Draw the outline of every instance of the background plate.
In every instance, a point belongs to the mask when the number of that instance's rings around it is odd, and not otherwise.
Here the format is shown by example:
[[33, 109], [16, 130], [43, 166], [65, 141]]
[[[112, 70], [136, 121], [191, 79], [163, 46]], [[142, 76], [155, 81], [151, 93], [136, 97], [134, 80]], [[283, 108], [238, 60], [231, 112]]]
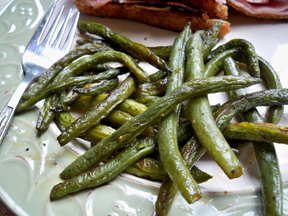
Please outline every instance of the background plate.
[[[78, 150], [74, 148], [73, 144], [67, 147], [60, 147], [55, 138], [59, 132], [53, 123], [50, 129], [39, 137], [35, 129], [38, 111], [34, 108], [17, 114], [0, 149], [0, 196], [2, 200], [15, 214], [35, 216], [48, 215], [78, 215], [145, 216], [153, 215], [154, 204], [159, 189], [160, 183], [145, 180], [126, 174], [122, 174], [107, 185], [90, 190], [86, 190], [51, 203], [49, 197], [50, 191], [53, 186], [62, 180], [57, 176], [63, 169], [77, 157]], [[169, 215], [221, 215], [261, 215], [258, 171], [253, 152], [250, 148], [246, 148], [241, 160], [246, 175], [238, 179], [229, 180], [206, 154], [197, 165], [215, 177], [211, 181], [200, 185], [204, 196], [201, 200], [191, 205], [187, 204], [178, 193]], [[0, 12], [0, 103], [0, 109], [3, 108], [23, 76], [21, 68], [21, 56], [36, 27], [52, 3], [44, 0], [11, 0]], [[230, 9], [229, 20], [231, 24], [231, 31], [220, 43], [224, 43], [233, 38], [243, 38], [253, 43], [258, 54], [270, 62], [278, 73], [283, 83], [283, 87], [287, 88], [288, 54], [288, 21], [261, 20], [244, 16]], [[171, 45], [178, 33], [160, 29], [129, 21], [92, 17], [81, 15], [79, 20], [88, 20], [101, 23], [135, 41], [151, 46]], [[287, 191], [288, 171], [288, 147], [277, 143], [277, 152], [285, 187], [284, 206], [284, 213], [288, 215]], [[216, 94], [209, 97], [212, 104], [224, 102], [227, 98], [225, 94]], [[287, 125], [287, 109], [285, 106], [285, 113], [279, 125]], [[155, 69], [144, 65], [145, 69], [152, 73]], [[263, 88], [258, 86], [249, 90], [253, 91]], [[64, 4], [74, 4], [67, 0]], [[77, 32], [76, 38], [82, 36]], [[261, 107], [260, 111], [265, 111]]]

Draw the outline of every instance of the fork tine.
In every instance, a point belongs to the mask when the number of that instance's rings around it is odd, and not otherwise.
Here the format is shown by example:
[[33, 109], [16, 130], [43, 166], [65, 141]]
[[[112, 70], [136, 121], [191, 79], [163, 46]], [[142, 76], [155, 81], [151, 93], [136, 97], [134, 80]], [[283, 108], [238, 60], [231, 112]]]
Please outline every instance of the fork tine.
[[75, 17], [75, 18], [69, 33], [65, 42], [62, 49], [62, 52], [68, 52], [70, 50], [73, 40], [74, 36], [78, 21], [80, 12], [78, 10]]
[[28, 44], [26, 49], [30, 46], [34, 46], [39, 43], [39, 41], [43, 34], [46, 28], [53, 13], [56, 6], [56, 3], [54, 3], [51, 7], [47, 14], [46, 15], [43, 19], [39, 26], [36, 30], [29, 43]]
[[72, 9], [69, 9], [69, 11], [61, 27], [61, 29], [58, 34], [53, 43], [52, 49], [53, 48], [57, 48], [59, 46], [65, 31], [69, 20], [70, 18]]
[[49, 31], [46, 36], [42, 43], [44, 45], [46, 45], [51, 42], [53, 35], [58, 24], [64, 10], [64, 5], [63, 5], [60, 10], [52, 25], [49, 30]]

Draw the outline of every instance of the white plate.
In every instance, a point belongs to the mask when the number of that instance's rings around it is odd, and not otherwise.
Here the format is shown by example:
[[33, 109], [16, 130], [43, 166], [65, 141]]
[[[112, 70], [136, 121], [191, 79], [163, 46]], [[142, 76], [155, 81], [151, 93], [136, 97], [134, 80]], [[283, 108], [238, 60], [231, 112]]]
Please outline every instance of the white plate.
[[[78, 156], [68, 147], [60, 147], [56, 140], [57, 131], [52, 124], [50, 130], [39, 136], [35, 129], [37, 117], [37, 112], [34, 108], [17, 114], [0, 149], [0, 197], [16, 215], [47, 215], [119, 215], [140, 216], [152, 215], [157, 194], [160, 184], [155, 182], [140, 179], [126, 174], [122, 174], [107, 185], [75, 194], [54, 202], [49, 202], [49, 194], [52, 187], [61, 180], [57, 175]], [[261, 209], [259, 187], [259, 177], [253, 153], [248, 147], [247, 153], [241, 160], [245, 173], [243, 177], [233, 180], [228, 180], [217, 166], [206, 156], [198, 163], [199, 167], [213, 175], [213, 179], [201, 185], [203, 196], [201, 200], [191, 205], [187, 204], [178, 193], [169, 215], [261, 215]], [[0, 29], [0, 108], [3, 108], [23, 76], [21, 68], [21, 57], [25, 47], [42, 17], [51, 5], [50, 1], [13, 0], [1, 10]], [[233, 38], [243, 38], [253, 43], [259, 55], [269, 61], [278, 73], [283, 83], [283, 87], [288, 87], [287, 81], [288, 61], [288, 21], [273, 21], [250, 18], [230, 10], [229, 20], [231, 24], [231, 31], [220, 43], [224, 43]], [[159, 29], [130, 21], [91, 17], [82, 14], [79, 20], [88, 20], [101, 23], [135, 41], [151, 46], [171, 45], [178, 33]], [[277, 144], [277, 152], [285, 187], [284, 206], [284, 213], [288, 214], [287, 192], [288, 168], [288, 146]], [[217, 97], [210, 97], [212, 103], [224, 102], [226, 98], [223, 94], [217, 94]], [[280, 124], [287, 125], [287, 111], [286, 109]], [[82, 37], [77, 32], [76, 37]]]

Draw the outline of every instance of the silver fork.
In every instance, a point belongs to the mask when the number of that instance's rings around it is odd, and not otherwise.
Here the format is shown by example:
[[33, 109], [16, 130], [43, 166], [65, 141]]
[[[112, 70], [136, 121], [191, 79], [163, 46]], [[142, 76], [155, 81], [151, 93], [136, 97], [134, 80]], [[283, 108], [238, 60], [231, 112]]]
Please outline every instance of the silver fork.
[[[44, 33], [48, 27], [47, 27], [50, 20], [56, 7], [56, 3], [54, 3], [40, 24], [27, 46], [22, 58], [22, 65], [25, 72], [25, 76], [24, 78], [17, 88], [9, 101], [6, 106], [1, 113], [0, 118], [0, 146], [8, 129], [20, 100], [26, 90], [36, 79], [40, 77], [45, 70], [62, 57], [70, 50], [72, 43], [79, 16], [79, 12], [77, 12], [74, 21], [66, 39], [64, 39], [64, 34], [66, 30], [70, 16], [71, 16], [72, 11], [71, 7], [58, 33], [56, 30], [64, 10], [64, 5], [62, 7], [54, 20], [51, 20], [52, 24], [46, 36], [44, 37]], [[63, 40], [65, 41], [62, 46]], [[41, 40], [42, 37], [45, 39]]]

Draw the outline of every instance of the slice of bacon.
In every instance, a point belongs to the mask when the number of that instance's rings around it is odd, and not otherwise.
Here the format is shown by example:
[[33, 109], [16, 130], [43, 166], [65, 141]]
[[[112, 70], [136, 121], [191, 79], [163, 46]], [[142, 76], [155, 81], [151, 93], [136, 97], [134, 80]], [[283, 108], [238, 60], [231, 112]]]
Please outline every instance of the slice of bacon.
[[[288, 1], [286, 0], [227, 0], [227, 4], [249, 16], [258, 17], [258, 18], [275, 19], [288, 19]], [[255, 1], [252, 4], [251, 1]]]

